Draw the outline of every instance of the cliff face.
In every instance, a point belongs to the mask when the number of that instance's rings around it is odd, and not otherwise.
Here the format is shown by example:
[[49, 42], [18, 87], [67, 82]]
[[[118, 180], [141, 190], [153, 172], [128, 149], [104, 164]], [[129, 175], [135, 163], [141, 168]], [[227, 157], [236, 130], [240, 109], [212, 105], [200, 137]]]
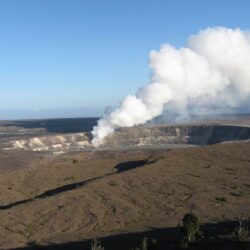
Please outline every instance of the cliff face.
[[77, 133], [73, 134], [59, 135], [41, 136], [35, 137], [19, 140], [12, 140], [6, 144], [5, 150], [15, 150], [19, 149], [23, 150], [36, 151], [44, 152], [47, 151], [55, 153], [62, 153], [70, 151], [77, 151], [88, 148], [90, 144], [87, 136], [86, 133]]
[[208, 126], [204, 125], [189, 126], [187, 125], [179, 125], [177, 126], [168, 126], [142, 127], [137, 127], [125, 129], [118, 130], [114, 133], [106, 138], [104, 143], [101, 147], [134, 146], [156, 145], [169, 144], [181, 144], [204, 145], [213, 144], [227, 141], [246, 140], [250, 139], [250, 128], [248, 127], [233, 126], [211, 125]]
[[[129, 147], [157, 146], [186, 145], [206, 145], [230, 141], [246, 140], [250, 139], [250, 127], [214, 125], [184, 125], [168, 126], [163, 126], [141, 127], [125, 128], [116, 130], [114, 133], [106, 137], [103, 144], [102, 143], [101, 148], [112, 148], [110, 149]], [[45, 136], [41, 136], [19, 140], [12, 140], [5, 144], [5, 150], [16, 150], [18, 149], [34, 151], [44, 151], [56, 153], [62, 153], [72, 151], [76, 151], [90, 149], [94, 149], [89, 138], [89, 134], [85, 133], [76, 133], [74, 134], [65, 134]]]
[[190, 144], [201, 145], [206, 145], [218, 143], [223, 142], [241, 140], [246, 140], [250, 139], [250, 129], [249, 127], [227, 126], [200, 126], [196, 127], [192, 127], [190, 131], [189, 138], [189, 142]]

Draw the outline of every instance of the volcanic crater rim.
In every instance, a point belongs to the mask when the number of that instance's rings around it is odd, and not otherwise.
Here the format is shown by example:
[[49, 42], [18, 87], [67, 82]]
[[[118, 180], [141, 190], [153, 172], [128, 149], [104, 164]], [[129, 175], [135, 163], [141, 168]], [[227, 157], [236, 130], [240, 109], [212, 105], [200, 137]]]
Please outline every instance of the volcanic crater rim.
[[[226, 142], [237, 141], [244, 141], [250, 139], [250, 125], [246, 124], [217, 124], [212, 122], [209, 124], [202, 124], [198, 123], [188, 124], [165, 124], [141, 126], [137, 126], [129, 128], [119, 128], [105, 138], [102, 145], [98, 149], [111, 149], [154, 147], [160, 147], [171, 148], [182, 147], [207, 145]], [[90, 132], [83, 132], [81, 133], [60, 134], [48, 135], [43, 135], [18, 139], [11, 139], [5, 143], [3, 150], [24, 150], [40, 152], [52, 152], [53, 154], [57, 154], [74, 151], [91, 150], [95, 149], [91, 142], [92, 137]]]

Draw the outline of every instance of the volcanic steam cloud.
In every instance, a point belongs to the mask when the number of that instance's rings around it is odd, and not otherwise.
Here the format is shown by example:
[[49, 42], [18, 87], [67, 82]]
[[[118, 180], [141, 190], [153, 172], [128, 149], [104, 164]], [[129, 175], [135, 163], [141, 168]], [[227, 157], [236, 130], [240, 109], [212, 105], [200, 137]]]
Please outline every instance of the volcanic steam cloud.
[[163, 111], [167, 109], [181, 115], [187, 115], [191, 107], [193, 108], [215, 106], [221, 108], [238, 108], [242, 107], [248, 103], [250, 92], [250, 32], [237, 29], [231, 29], [220, 27], [215, 28], [209, 28], [189, 37], [185, 48], [176, 48], [168, 44], [164, 44], [159, 51], [151, 51], [149, 56], [150, 60], [150, 66], [153, 72], [150, 83], [137, 91], [136, 95], [129, 95], [123, 100], [118, 108], [106, 114], [98, 121], [98, 125], [92, 131], [93, 137], [92, 144], [97, 147], [102, 143], [103, 139], [115, 129], [121, 127], [130, 127], [136, 125], [142, 124], [162, 114]]

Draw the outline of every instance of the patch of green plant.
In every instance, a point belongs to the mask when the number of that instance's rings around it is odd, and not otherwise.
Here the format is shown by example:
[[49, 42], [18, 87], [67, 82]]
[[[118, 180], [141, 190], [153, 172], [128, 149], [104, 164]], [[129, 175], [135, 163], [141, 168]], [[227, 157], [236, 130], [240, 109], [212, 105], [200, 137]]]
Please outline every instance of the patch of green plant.
[[195, 241], [196, 240], [201, 236], [200, 225], [198, 218], [192, 211], [191, 213], [189, 213], [185, 214], [182, 220], [183, 225], [182, 230], [182, 238], [180, 244], [181, 248], [188, 248], [188, 247], [190, 243]]
[[250, 237], [250, 218], [248, 219], [241, 215], [241, 216], [237, 218], [238, 225], [236, 227], [234, 231], [235, 235], [239, 241], [249, 241]]
[[236, 192], [232, 192], [230, 193], [232, 196], [241, 197], [245, 195], [246, 193], [245, 192], [241, 190], [242, 191]]
[[112, 212], [115, 213], [116, 211], [116, 207], [113, 206], [112, 208]]
[[34, 226], [31, 222], [30, 224], [27, 224], [25, 229], [24, 232], [28, 240], [33, 234], [34, 230]]
[[67, 176], [69, 177], [65, 177], [64, 180], [65, 181], [70, 180], [74, 180], [74, 177], [72, 176]]
[[226, 197], [216, 197], [215, 200], [222, 203], [227, 202], [227, 201]]
[[105, 248], [101, 245], [100, 241], [99, 241], [96, 239], [94, 239], [93, 243], [91, 245], [91, 250], [105, 250]]
[[109, 184], [111, 186], [117, 186], [119, 185], [115, 182], [114, 181], [110, 181]]
[[100, 193], [97, 193], [96, 191], [97, 199], [100, 201], [106, 201], [107, 199], [107, 197]]
[[158, 244], [156, 239], [149, 240], [147, 237], [144, 237], [140, 245], [140, 246], [137, 247], [131, 250], [156, 250], [157, 248], [157, 246]]
[[72, 161], [73, 165], [74, 164], [78, 163], [78, 160], [74, 159]]

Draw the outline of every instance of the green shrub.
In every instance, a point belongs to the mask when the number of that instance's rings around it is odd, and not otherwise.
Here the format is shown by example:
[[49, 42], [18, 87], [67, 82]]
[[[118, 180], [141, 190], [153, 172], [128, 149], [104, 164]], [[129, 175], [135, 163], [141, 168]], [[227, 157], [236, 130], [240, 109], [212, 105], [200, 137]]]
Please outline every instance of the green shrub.
[[75, 159], [73, 159], [72, 163], [75, 164], [79, 161]]
[[227, 200], [226, 197], [216, 197], [216, 199], [215, 197], [216, 201], [223, 203], [228, 201]]
[[183, 229], [182, 227], [183, 236], [181, 240], [181, 247], [183, 248], [187, 248], [190, 243], [191, 242], [195, 241], [200, 235], [201, 234], [200, 229], [199, 221], [197, 217], [194, 213], [189, 213], [185, 214], [182, 221], [183, 223]]
[[150, 240], [146, 237], [144, 237], [139, 247], [137, 247], [134, 249], [132, 250], [156, 250], [157, 248], [157, 241], [155, 239], [151, 240]]
[[242, 218], [238, 218], [238, 225], [235, 230], [235, 233], [239, 241], [248, 241], [250, 238], [250, 218], [249, 220], [245, 219], [244, 218], [243, 216]]
[[91, 250], [104, 250], [106, 249], [102, 246], [101, 245], [100, 241], [99, 241], [95, 239], [94, 239], [93, 243], [91, 245]]

